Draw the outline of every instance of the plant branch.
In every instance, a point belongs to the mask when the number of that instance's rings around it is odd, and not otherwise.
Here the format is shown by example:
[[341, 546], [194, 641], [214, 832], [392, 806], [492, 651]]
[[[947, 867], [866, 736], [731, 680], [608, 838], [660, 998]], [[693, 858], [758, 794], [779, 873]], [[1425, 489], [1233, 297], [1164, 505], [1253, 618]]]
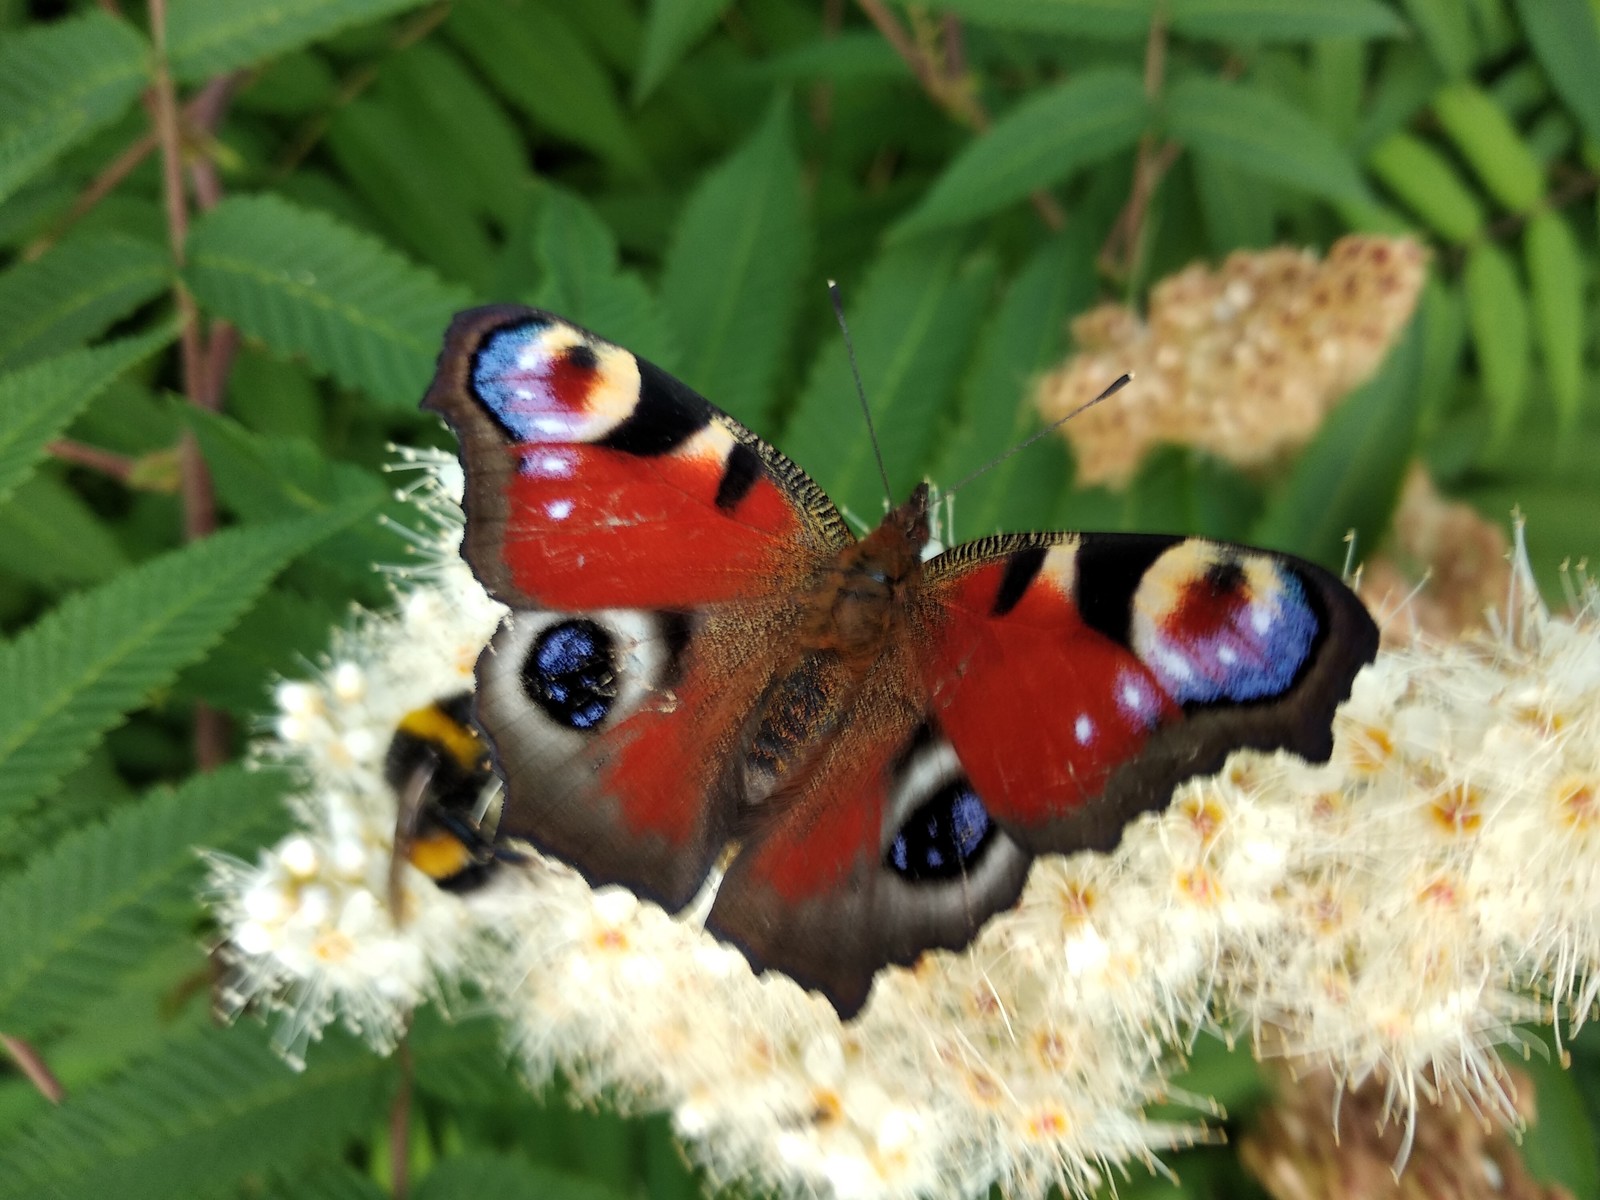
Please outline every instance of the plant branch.
[[[1149, 208], [1161, 180], [1182, 152], [1182, 146], [1174, 141], [1161, 142], [1153, 133], [1147, 132], [1141, 136], [1129, 195], [1097, 257], [1097, 264], [1102, 273], [1118, 279], [1129, 278], [1142, 245]], [[1159, 10], [1152, 19], [1147, 38], [1143, 76], [1145, 95], [1152, 105], [1158, 102], [1163, 88], [1167, 46], [1167, 25]]]
[[25, 1077], [53, 1104], [60, 1105], [65, 1098], [65, 1089], [39, 1053], [28, 1042], [10, 1035], [0, 1034], [0, 1048], [4, 1049]]
[[117, 453], [70, 439], [61, 438], [48, 442], [46, 452], [52, 457], [71, 464], [85, 467], [124, 483], [130, 482], [135, 470], [137, 461], [134, 457]]

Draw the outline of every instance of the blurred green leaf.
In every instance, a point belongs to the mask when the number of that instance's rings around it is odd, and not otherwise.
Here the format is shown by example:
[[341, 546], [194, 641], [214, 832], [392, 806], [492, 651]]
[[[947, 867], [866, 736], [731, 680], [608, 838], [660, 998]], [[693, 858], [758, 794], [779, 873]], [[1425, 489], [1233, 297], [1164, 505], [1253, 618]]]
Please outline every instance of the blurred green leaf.
[[452, 312], [467, 305], [468, 295], [402, 259], [385, 245], [320, 213], [303, 209], [274, 196], [228, 199], [195, 224], [188, 241], [188, 280], [202, 306], [284, 354], [303, 354], [313, 367], [349, 386], [364, 388], [379, 403], [411, 409], [420, 401]]
[[459, 1155], [438, 1163], [415, 1190], [416, 1200], [520, 1200], [531, 1195], [560, 1197], [564, 1200], [621, 1200], [626, 1194], [582, 1176], [555, 1171], [522, 1159], [479, 1152]]
[[124, 113], [148, 81], [148, 45], [127, 22], [94, 8], [82, 15], [11, 36], [0, 47], [0, 201], [4, 199], [64, 151], [89, 137]]
[[171, 331], [161, 331], [154, 334], [117, 341], [98, 348], [76, 351], [0, 375], [0, 505], [5, 501], [43, 455], [48, 441], [60, 434], [79, 412], [123, 371], [172, 340]]
[[1172, 31], [1186, 36], [1244, 41], [1295, 40], [1340, 37], [1394, 37], [1405, 33], [1405, 26], [1389, 8], [1375, 0], [1317, 0], [1313, 4], [1301, 0], [1168, 0], [1168, 17]]
[[1558, 1051], [1546, 1032], [1540, 1039], [1552, 1057], [1535, 1054], [1514, 1061], [1514, 1066], [1528, 1076], [1534, 1087], [1534, 1096], [1525, 1098], [1536, 1114], [1521, 1134], [1521, 1155], [1528, 1172], [1543, 1184], [1561, 1184], [1574, 1196], [1600, 1196], [1600, 1153], [1572, 1071], [1557, 1064]]
[[168, 53], [174, 75], [182, 82], [199, 82], [211, 76], [233, 71], [300, 48], [352, 25], [377, 20], [421, 5], [425, 0], [170, 0], [167, 31]]
[[643, 51], [634, 85], [634, 99], [636, 103], [643, 101], [678, 63], [688, 49], [716, 24], [731, 0], [650, 0], [646, 25]]
[[896, 238], [981, 217], [1027, 195], [1030, 191], [1065, 179], [1077, 169], [1135, 145], [1149, 118], [1142, 84], [1136, 72], [1120, 67], [1087, 71], [1067, 82], [1035, 93], [1000, 118], [953, 159], [913, 211], [894, 228]]
[[1471, 9], [1459, 0], [1401, 0], [1402, 5], [1438, 64], [1451, 79], [1466, 76], [1479, 55], [1471, 22]]
[[1531, 343], [1528, 299], [1510, 254], [1494, 242], [1480, 242], [1469, 249], [1462, 282], [1467, 305], [1469, 325], [1483, 391], [1492, 415], [1489, 449], [1491, 453], [1504, 445], [1518, 425], [1528, 399], [1531, 375]]
[[[769, 417], [778, 375], [802, 295], [802, 278], [809, 254], [810, 230], [806, 220], [800, 163], [792, 143], [790, 105], [784, 99], [775, 105], [752, 137], [701, 181], [689, 198], [667, 252], [660, 289], [662, 308], [672, 323], [681, 352], [677, 367], [685, 381], [741, 420], [760, 428]], [[820, 287], [811, 294], [821, 304]]]
[[1272, 495], [1267, 510], [1247, 540], [1263, 546], [1294, 553], [1338, 571], [1345, 564], [1347, 532], [1355, 531], [1357, 557], [1371, 553], [1381, 544], [1402, 480], [1414, 456], [1420, 405], [1417, 384], [1423, 338], [1420, 320], [1416, 319], [1373, 379], [1339, 404], [1294, 466], [1285, 484]]
[[1593, 6], [1585, 0], [1514, 0], [1514, 5], [1535, 54], [1550, 82], [1591, 141], [1600, 143], [1600, 21]]
[[1450, 160], [1431, 145], [1406, 132], [1395, 132], [1372, 148], [1367, 162], [1378, 178], [1439, 235], [1451, 241], [1470, 242], [1480, 235], [1486, 223], [1484, 210], [1476, 194], [1467, 184]]
[[1585, 290], [1589, 265], [1567, 220], [1559, 214], [1548, 210], [1535, 213], [1525, 228], [1523, 245], [1535, 329], [1545, 370], [1545, 380], [1557, 411], [1558, 431], [1570, 434], [1580, 421], [1584, 382], [1582, 376], [1586, 323]]
[[[1133, 40], [1145, 37], [1157, 7], [1157, 0], [936, 0], [927, 7], [936, 11], [952, 13], [980, 27], [1033, 33], [1069, 35], [1117, 40]], [[913, 0], [896, 0], [908, 6]]]
[[499, 90], [535, 122], [557, 136], [592, 150], [626, 173], [636, 176], [648, 173], [648, 163], [608, 75], [557, 9], [526, 0], [460, 0], [453, 8], [446, 28], [464, 54], [474, 61]]
[[[983, 311], [988, 306], [995, 271], [988, 259], [968, 260], [957, 238], [926, 238], [892, 249], [875, 263], [858, 293], [843, 299], [894, 502], [901, 502], [930, 466], [930, 452], [937, 442], [938, 423], [951, 402]], [[841, 338], [832, 337], [815, 360], [780, 448], [817, 479], [835, 502], [869, 527], [878, 524], [886, 498]]]
[[224, 634], [286, 563], [366, 510], [359, 507], [262, 527], [220, 533], [136, 567], [110, 583], [71, 598], [0, 649], [0, 677], [8, 682], [0, 697], [0, 815], [15, 812], [45, 793], [81, 760], [97, 738]]
[[37, 260], [19, 263], [0, 273], [0, 366], [15, 367], [72, 349], [104, 332], [115, 323], [168, 288], [173, 274], [169, 253], [158, 245], [117, 233], [83, 233], [63, 241]]
[[1333, 200], [1362, 203], [1372, 199], [1352, 160], [1327, 132], [1300, 111], [1260, 88], [1192, 74], [1173, 83], [1163, 102], [1167, 133], [1179, 142], [1251, 174], [1293, 186]]
[[[1088, 306], [1094, 296], [1093, 249], [1083, 231], [1074, 229], [1045, 243], [1010, 283], [993, 318], [984, 326], [971, 370], [963, 377], [955, 428], [941, 440], [937, 468], [930, 473], [937, 484], [951, 488], [1022, 442], [1041, 427], [1033, 395], [1038, 373], [1055, 364], [1066, 348], [1066, 318]], [[1070, 471], [1057, 434], [1004, 460], [963, 488], [955, 502], [956, 540], [968, 540], [995, 532], [1047, 528]]]
[[41, 473], [26, 479], [0, 508], [0, 571], [53, 588], [61, 585], [99, 582], [127, 566], [128, 560], [108, 527], [75, 492], [53, 475]]
[[1434, 112], [1447, 134], [1487, 189], [1501, 203], [1515, 211], [1527, 212], [1542, 198], [1544, 187], [1543, 168], [1502, 107], [1483, 89], [1470, 82], [1462, 81], [1446, 85], [1434, 96]]

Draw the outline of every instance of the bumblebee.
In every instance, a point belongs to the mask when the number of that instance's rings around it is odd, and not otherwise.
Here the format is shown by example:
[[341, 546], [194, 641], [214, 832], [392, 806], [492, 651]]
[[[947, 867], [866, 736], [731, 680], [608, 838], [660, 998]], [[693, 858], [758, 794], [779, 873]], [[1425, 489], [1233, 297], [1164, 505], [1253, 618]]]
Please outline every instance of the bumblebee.
[[492, 843], [492, 826], [499, 793], [487, 745], [471, 722], [472, 694], [462, 692], [409, 712], [399, 722], [385, 755], [383, 776], [397, 797], [394, 868], [391, 872], [391, 906], [399, 912], [399, 863], [409, 862], [447, 891], [466, 892], [484, 884], [499, 863], [513, 856]]

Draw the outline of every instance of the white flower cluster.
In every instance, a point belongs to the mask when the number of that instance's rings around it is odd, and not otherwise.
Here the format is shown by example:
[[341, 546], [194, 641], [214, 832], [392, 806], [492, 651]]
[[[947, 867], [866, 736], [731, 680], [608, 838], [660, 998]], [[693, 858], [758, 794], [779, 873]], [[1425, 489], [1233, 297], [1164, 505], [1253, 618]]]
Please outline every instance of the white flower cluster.
[[367, 618], [343, 639], [320, 682], [282, 686], [275, 748], [304, 767], [303, 829], [254, 865], [220, 863], [215, 880], [242, 996], [284, 1006], [292, 1046], [339, 1018], [388, 1047], [416, 1005], [468, 974], [506, 1017], [511, 1040], [534, 1080], [562, 1070], [584, 1095], [672, 1113], [680, 1135], [715, 1177], [838, 1197], [982, 1196], [996, 1181], [1019, 1193], [1091, 1190], [1113, 1165], [1141, 1162], [1202, 1132], [1142, 1115], [1198, 1030], [1247, 1031], [1261, 1053], [1308, 1056], [1349, 1084], [1385, 1079], [1396, 1120], [1446, 1090], [1489, 1114], [1511, 1115], [1493, 1048], [1516, 1038], [1514, 1022], [1582, 1016], [1600, 989], [1600, 622], [1594, 603], [1565, 619], [1547, 615], [1520, 567], [1509, 620], [1494, 639], [1383, 653], [1339, 715], [1334, 760], [1316, 768], [1284, 755], [1237, 754], [1220, 776], [1184, 786], [1166, 812], [1136, 821], [1116, 852], [1037, 861], [1020, 905], [990, 921], [972, 947], [881, 974], [869, 1005], [851, 1024], [780, 975], [753, 976], [741, 956], [701, 930], [704, 902], [677, 919], [619, 889], [593, 890], [559, 863], [502, 864], [487, 887], [454, 896], [407, 867], [405, 922], [388, 912], [395, 799], [380, 770], [389, 733], [408, 710], [469, 686], [471, 662], [500, 615], [453, 556], [460, 515], [439, 529], [437, 567], [405, 591], [397, 615]]

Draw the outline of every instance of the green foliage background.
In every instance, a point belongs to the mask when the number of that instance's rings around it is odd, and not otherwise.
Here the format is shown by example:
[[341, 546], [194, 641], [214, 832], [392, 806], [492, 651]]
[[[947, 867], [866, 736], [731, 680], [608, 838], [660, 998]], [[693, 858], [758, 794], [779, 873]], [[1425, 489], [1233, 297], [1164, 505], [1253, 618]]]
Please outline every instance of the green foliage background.
[[[1412, 458], [1496, 520], [1520, 504], [1543, 585], [1558, 596], [1560, 560], [1600, 552], [1600, 425], [1593, 297], [1600, 137], [1600, 28], [1592, 0], [942, 0], [881, 7], [935, 73], [924, 87], [863, 9], [842, 0], [168, 0], [162, 4], [0, 0], [0, 631], [0, 1030], [35, 1047], [70, 1094], [56, 1110], [16, 1070], [0, 1073], [0, 1196], [384, 1196], [392, 1191], [389, 1115], [403, 1069], [336, 1035], [315, 1047], [303, 1075], [287, 1071], [258, 1024], [212, 1029], [195, 844], [248, 852], [285, 828], [282, 774], [194, 770], [197, 740], [236, 758], [278, 673], [300, 673], [353, 603], [387, 603], [375, 563], [400, 559], [404, 544], [376, 518], [408, 521], [380, 471], [389, 443], [448, 444], [415, 409], [450, 312], [475, 301], [522, 300], [553, 308], [656, 360], [783, 447], [854, 513], [871, 519], [882, 499], [822, 281], [840, 280], [894, 486], [957, 479], [1034, 428], [1026, 382], [1067, 351], [1065, 320], [1101, 298], [1140, 299], [1151, 282], [1197, 258], [1283, 242], [1325, 246], [1346, 230], [1413, 230], [1433, 246], [1434, 276], [1408, 340], [1286, 473], [1256, 479], [1181, 448], [1159, 452], [1125, 493], [1078, 489], [1057, 442], [1020, 454], [962, 494], [960, 533], [1038, 526], [1183, 530], [1265, 542], [1339, 565], [1347, 528], [1376, 546]], [[411, 1189], [418, 1197], [696, 1195], [662, 1121], [627, 1122], [526, 1095], [482, 1020], [448, 1025], [425, 1015], [409, 1040]], [[1535, 1064], [1543, 1119], [1526, 1144], [1536, 1169], [1597, 1196], [1597, 1050], [1580, 1038], [1571, 1073]], [[1178, 147], [1127, 256], [1096, 266], [1126, 202], [1140, 149]], [[1248, 1057], [1203, 1052], [1189, 1082], [1246, 1119], [1262, 1088]], [[161, 81], [176, 87], [188, 223], [181, 239], [164, 198]], [[1249, 1194], [1225, 1148], [1175, 1155], [1186, 1195]], [[191, 455], [210, 466], [215, 521]]]

